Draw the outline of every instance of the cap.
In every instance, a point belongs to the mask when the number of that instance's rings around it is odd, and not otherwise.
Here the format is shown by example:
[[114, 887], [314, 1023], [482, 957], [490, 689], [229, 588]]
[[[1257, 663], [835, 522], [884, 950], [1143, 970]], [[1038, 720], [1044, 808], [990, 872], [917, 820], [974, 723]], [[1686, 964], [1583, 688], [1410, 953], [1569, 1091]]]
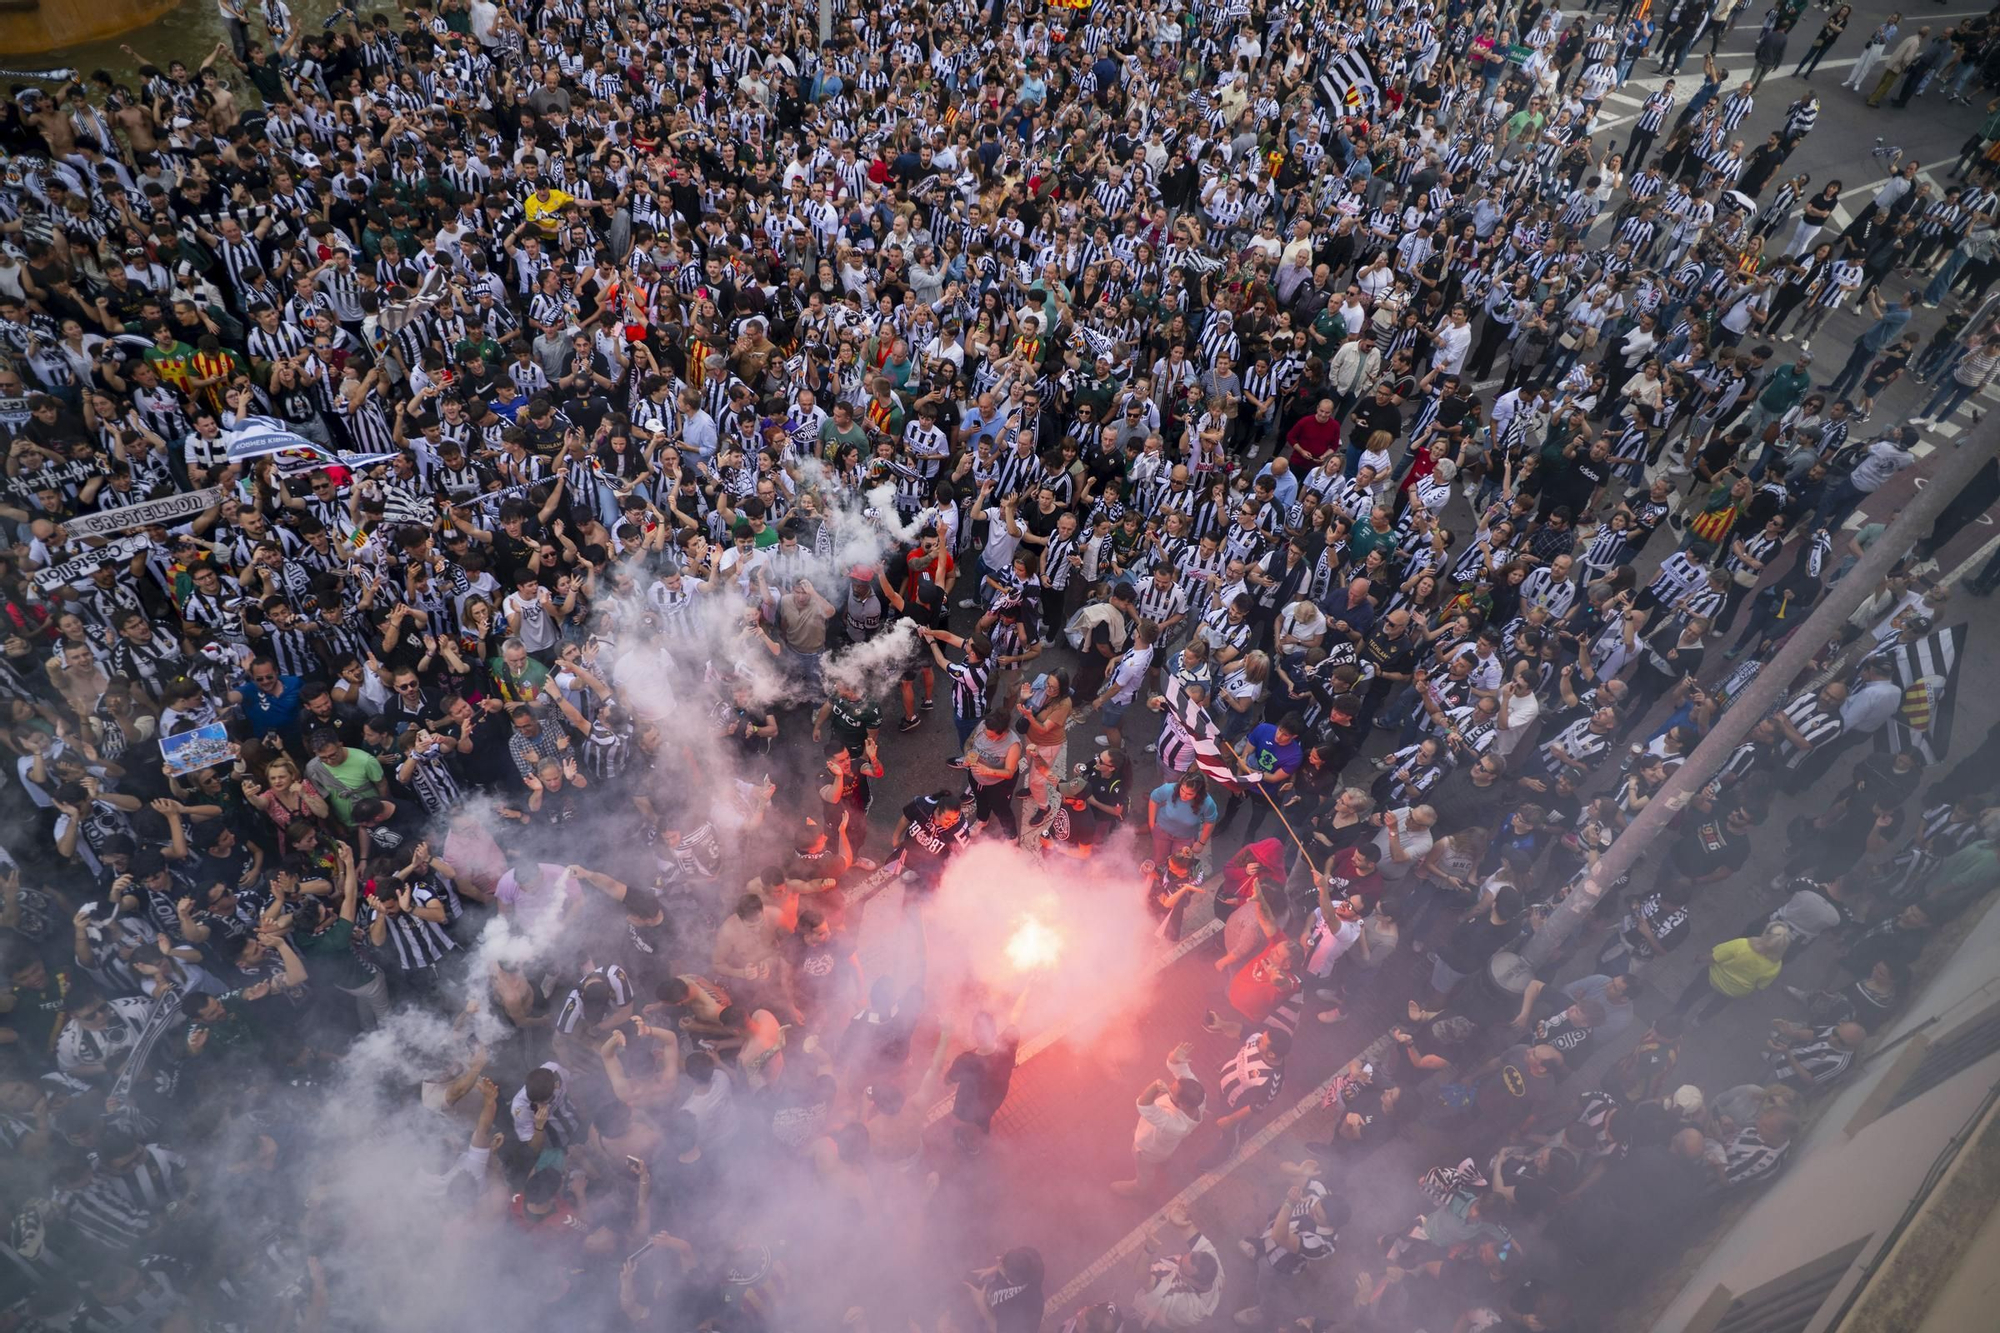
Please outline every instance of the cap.
[[1668, 1097], [1668, 1106], [1686, 1119], [1692, 1119], [1702, 1114], [1705, 1108], [1705, 1098], [1700, 1088], [1692, 1084], [1684, 1084]]

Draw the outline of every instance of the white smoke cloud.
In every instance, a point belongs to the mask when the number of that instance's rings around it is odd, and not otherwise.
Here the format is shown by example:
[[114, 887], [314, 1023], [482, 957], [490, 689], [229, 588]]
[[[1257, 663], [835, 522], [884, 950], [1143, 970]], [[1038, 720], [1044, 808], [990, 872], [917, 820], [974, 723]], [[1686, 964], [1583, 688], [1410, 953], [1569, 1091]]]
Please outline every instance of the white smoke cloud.
[[928, 647], [919, 634], [917, 624], [908, 617], [901, 617], [883, 626], [874, 637], [865, 642], [829, 654], [822, 670], [828, 684], [850, 688], [870, 699], [881, 698], [894, 688], [910, 662], [920, 656], [928, 661]]
[[[552, 1011], [562, 1004], [578, 959], [614, 944], [615, 916], [588, 887], [574, 909], [570, 884], [553, 876], [509, 911], [459, 925], [463, 982], [448, 995], [400, 1004], [387, 1023], [355, 1040], [288, 1109], [310, 1150], [285, 1166], [303, 1178], [301, 1228], [325, 1268], [338, 1328], [418, 1328], [506, 1333], [562, 1323], [624, 1323], [615, 1309], [619, 1256], [635, 1247], [628, 1236], [575, 1271], [511, 1231], [496, 1166], [478, 1198], [440, 1194], [436, 1176], [469, 1139], [477, 1089], [447, 1115], [423, 1107], [419, 1091], [449, 1079], [488, 1051], [501, 1096], [497, 1130], [512, 1137], [507, 1105], [520, 1083], [523, 1038], [496, 1007], [489, 980], [498, 965], [542, 988]], [[1123, 834], [1089, 861], [1037, 857], [1007, 845], [982, 844], [955, 863], [924, 913], [921, 952], [895, 959], [898, 984], [924, 977], [927, 1012], [962, 1033], [980, 1011], [1003, 1017], [1026, 988], [1022, 1032], [1115, 1039], [1121, 1017], [1142, 1001], [1158, 946]], [[865, 1304], [880, 1333], [931, 1307], [930, 1278], [907, 1261], [918, 1245], [960, 1232], [953, 1202], [927, 1199], [924, 1176], [829, 1164], [823, 1143], [820, 1163], [766, 1149], [727, 1161], [728, 1198], [742, 1207], [693, 1229], [702, 1271], [714, 1270], [738, 1241], [782, 1249], [793, 1280], [771, 1327], [834, 1329], [848, 1305]], [[761, 790], [770, 763], [723, 737], [720, 710], [739, 681], [759, 706], [783, 711], [821, 701], [744, 634], [745, 599], [732, 583], [699, 598], [686, 628], [648, 644], [637, 631], [651, 574], [640, 570], [640, 596], [606, 605], [617, 696], [674, 757], [647, 791], [668, 828], [714, 819], [730, 856], [716, 897], [726, 902], [784, 835], [749, 831], [761, 812], [738, 799], [746, 786]], [[854, 564], [879, 566], [930, 520], [901, 521], [888, 488], [877, 488], [865, 501], [831, 504], [832, 541], [810, 577], [836, 603]], [[880, 700], [924, 647], [913, 622], [899, 618], [868, 643], [828, 653], [824, 676]], [[642, 817], [593, 788], [583, 793], [590, 836], [544, 858], [606, 870], [647, 859]], [[1006, 943], [1030, 919], [1056, 942], [1048, 966], [1022, 970]], [[509, 843], [522, 829], [498, 816], [499, 801], [478, 796], [460, 814]], [[782, 792], [774, 818], [814, 807], [811, 787]], [[913, 1092], [930, 1047], [926, 1026], [900, 1082]], [[739, 1111], [748, 1143], [771, 1107], [745, 1099]], [[580, 1093], [600, 1106], [606, 1093], [592, 1070], [573, 1071]], [[235, 1183], [217, 1167], [215, 1192], [262, 1190], [262, 1178]], [[708, 940], [698, 939], [686, 966], [701, 972]], [[214, 1147], [219, 1161], [247, 1155], [239, 1142]], [[600, 1198], [623, 1187], [614, 1179], [592, 1186]], [[811, 1065], [796, 1049], [789, 1056], [801, 1072]]]

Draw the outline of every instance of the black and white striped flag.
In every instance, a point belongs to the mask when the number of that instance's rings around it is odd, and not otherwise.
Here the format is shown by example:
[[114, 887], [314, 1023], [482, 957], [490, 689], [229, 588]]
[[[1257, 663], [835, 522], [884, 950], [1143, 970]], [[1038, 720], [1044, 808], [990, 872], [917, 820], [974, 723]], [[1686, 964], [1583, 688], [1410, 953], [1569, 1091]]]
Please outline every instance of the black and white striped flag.
[[1188, 695], [1184, 683], [1177, 674], [1168, 672], [1164, 684], [1164, 696], [1180, 728], [1187, 734], [1193, 747], [1195, 766], [1208, 778], [1224, 785], [1233, 791], [1241, 789], [1241, 778], [1223, 749], [1220, 737], [1205, 708]]
[[383, 333], [392, 334], [407, 326], [413, 319], [437, 306], [445, 295], [448, 279], [448, 268], [442, 265], [427, 271], [415, 293], [389, 302], [383, 306], [378, 317], [378, 326]]
[[1912, 643], [1895, 645], [1881, 651], [1904, 690], [1902, 706], [1882, 732], [1889, 754], [1913, 749], [1927, 765], [1942, 759], [1948, 753], [1959, 673], [1969, 626], [1964, 623], [1931, 632]]
[[1357, 49], [1330, 52], [1317, 83], [1318, 100], [1334, 115], [1373, 114], [1381, 106], [1381, 92], [1373, 66], [1367, 56]]
[[385, 481], [382, 487], [382, 496], [384, 503], [384, 521], [390, 524], [428, 527], [436, 522], [437, 514], [435, 502], [429, 497], [413, 489]]
[[1072, 327], [1071, 347], [1078, 352], [1088, 352], [1092, 358], [1100, 355], [1113, 358], [1116, 346], [1116, 339], [1082, 324], [1077, 324]]

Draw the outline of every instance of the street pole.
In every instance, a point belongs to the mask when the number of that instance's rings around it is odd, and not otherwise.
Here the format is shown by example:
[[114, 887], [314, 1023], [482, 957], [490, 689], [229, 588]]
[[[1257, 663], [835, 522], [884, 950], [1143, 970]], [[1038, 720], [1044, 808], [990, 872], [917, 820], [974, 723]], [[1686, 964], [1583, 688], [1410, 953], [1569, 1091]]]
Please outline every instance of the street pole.
[[[1942, 510], [1964, 488], [1987, 459], [2000, 450], [2000, 410], [1994, 412], [1940, 460], [1940, 465], [1841, 581], [1825, 597], [1737, 699], [1732, 702], [1699, 745], [1603, 854], [1589, 875], [1568, 895], [1537, 931], [1521, 955], [1533, 969], [1545, 966], [1596, 907], [1607, 887], [1631, 871], [1686, 802], [1712, 779], [1757, 722], [1787, 702], [1793, 682], [1867, 596], [1873, 595], [1889, 571], [1930, 528]], [[1803, 547], [1794, 558], [1805, 559]]]

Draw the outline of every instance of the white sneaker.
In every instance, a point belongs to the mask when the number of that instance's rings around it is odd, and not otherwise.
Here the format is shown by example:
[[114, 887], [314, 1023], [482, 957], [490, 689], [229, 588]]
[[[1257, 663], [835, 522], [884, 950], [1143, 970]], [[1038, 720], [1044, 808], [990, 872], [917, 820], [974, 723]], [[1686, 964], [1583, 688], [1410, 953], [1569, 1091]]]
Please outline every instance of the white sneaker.
[[1097, 734], [1093, 739], [1095, 744], [1102, 746], [1106, 746], [1110, 743], [1107, 735], [1103, 734]]

